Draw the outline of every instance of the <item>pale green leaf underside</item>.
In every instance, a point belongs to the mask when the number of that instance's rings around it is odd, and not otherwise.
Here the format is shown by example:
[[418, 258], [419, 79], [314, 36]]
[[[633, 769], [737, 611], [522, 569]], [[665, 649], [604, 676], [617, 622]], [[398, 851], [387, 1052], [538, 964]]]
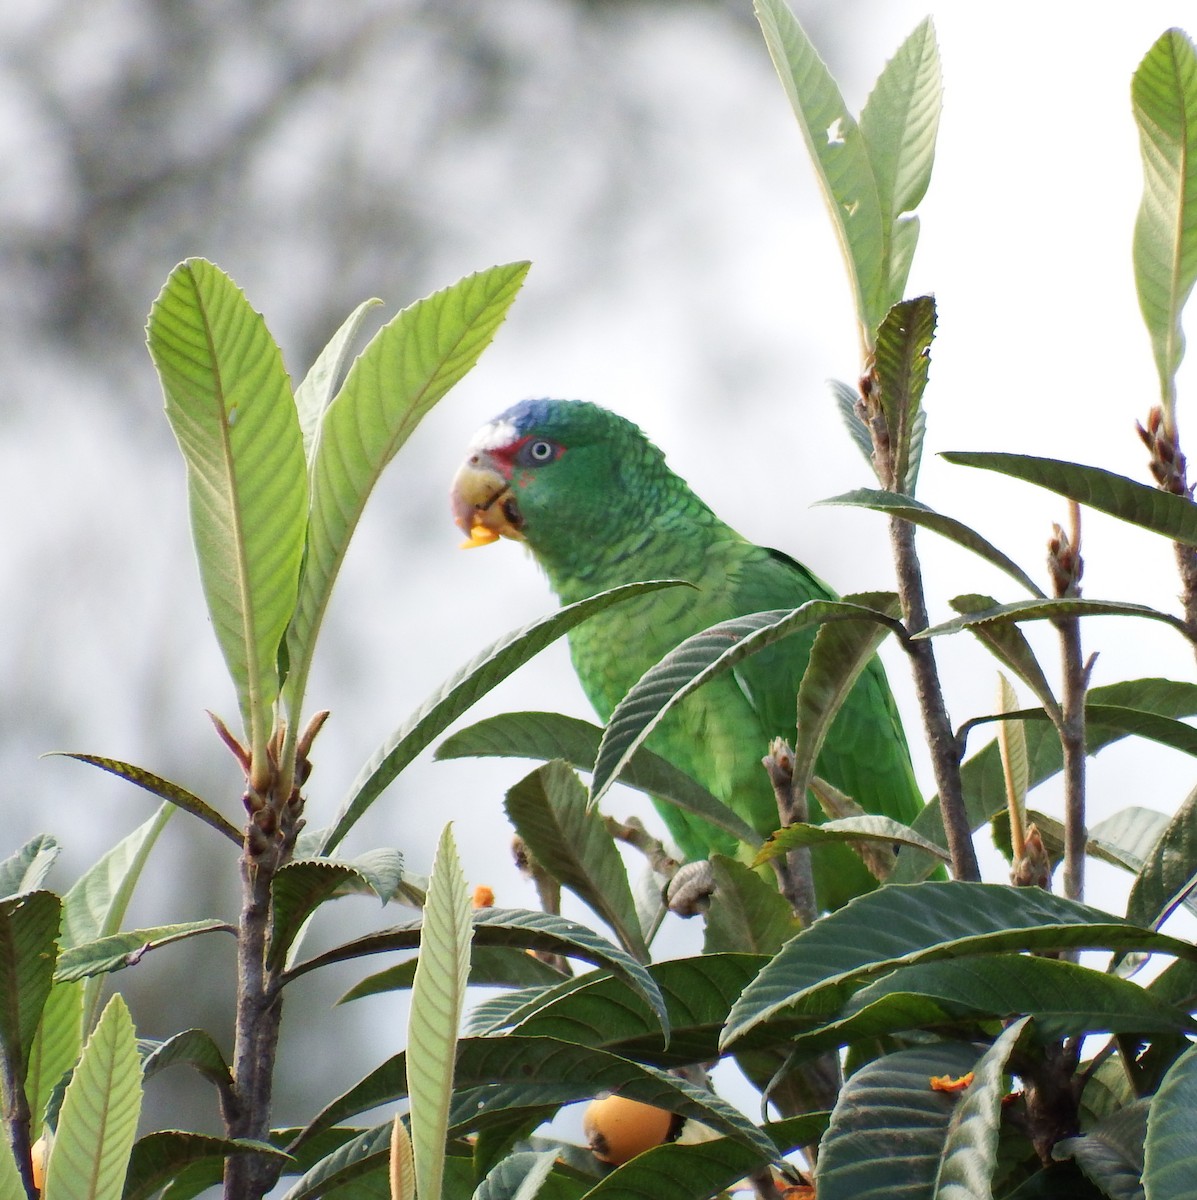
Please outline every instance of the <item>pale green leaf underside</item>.
[[205, 259], [188, 259], [173, 271], [152, 309], [148, 327], [149, 348], [163, 384], [167, 415], [186, 461], [192, 528], [204, 592], [215, 632], [236, 688], [245, 726], [255, 753], [263, 756], [278, 688], [277, 652], [295, 607], [307, 512], [307, 474], [294, 400], [279, 349], [262, 320], [233, 282]]
[[287, 685], [287, 708], [293, 723], [298, 721], [316, 635], [351, 536], [382, 471], [432, 407], [471, 369], [499, 327], [530, 266], [517, 262], [476, 273], [407, 307], [385, 325], [354, 362], [344, 383], [324, 413], [316, 439], [311, 474], [311, 509], [297, 609], [286, 639], [291, 669]]
[[443, 1175], [446, 1132], [454, 1086], [452, 1065], [469, 974], [472, 925], [469, 894], [450, 827], [446, 826], [440, 838], [423, 914], [418, 965], [413, 980], [406, 1061], [411, 1108], [411, 1136], [415, 1165], [416, 1189], [419, 1196], [440, 1200]]
[[1197, 54], [1190, 39], [1178, 28], [1163, 33], [1141, 62], [1132, 80], [1132, 99], [1144, 170], [1144, 191], [1134, 230], [1133, 248], [1135, 275], [1141, 309], [1150, 336], [1165, 406], [1170, 409], [1175, 399], [1175, 375], [1186, 349], [1180, 316], [1197, 276]]
[[1149, 1200], [1184, 1200], [1192, 1195], [1194, 1179], [1197, 1175], [1197, 1047], [1190, 1046], [1169, 1069], [1149, 1106], [1144, 1154], [1144, 1184]]
[[84, 1050], [65, 1095], [46, 1178], [45, 1200], [119, 1200], [140, 1114], [142, 1097], [141, 1074], [132, 1019], [122, 998], [116, 994], [109, 1002]]

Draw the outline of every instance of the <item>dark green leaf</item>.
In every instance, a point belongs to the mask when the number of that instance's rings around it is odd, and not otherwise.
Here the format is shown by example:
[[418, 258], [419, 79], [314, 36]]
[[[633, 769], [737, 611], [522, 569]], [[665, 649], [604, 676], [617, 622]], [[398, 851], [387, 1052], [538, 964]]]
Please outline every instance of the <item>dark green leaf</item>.
[[[911, 440], [915, 420], [920, 410], [930, 365], [930, 349], [936, 326], [936, 309], [933, 297], [923, 296], [899, 301], [888, 311], [878, 330], [874, 356], [874, 368], [880, 388], [880, 401], [886, 427], [893, 470], [892, 490], [906, 490], [912, 472], [917, 475], [919, 462], [911, 457]], [[892, 481], [883, 480], [889, 488]]]
[[1092, 1182], [1098, 1185], [1111, 1200], [1143, 1200], [1144, 1194], [1142, 1182], [1144, 1141], [1147, 1125], [1148, 1102], [1144, 1100], [1134, 1102], [1086, 1131], [1084, 1136], [1062, 1139], [1053, 1149], [1053, 1157], [1060, 1161], [1072, 1157]]
[[857, 843], [864, 842], [883, 843], [895, 846], [911, 846], [947, 862], [950, 856], [939, 846], [915, 834], [910, 828], [890, 818], [870, 814], [859, 817], [851, 817], [826, 822], [821, 825], [802, 823], [790, 825], [774, 834], [765, 842], [757, 856], [757, 863], [763, 862], [796, 847], [813, 846], [835, 842]]
[[180, 1032], [158, 1045], [142, 1060], [143, 1077], [147, 1079], [158, 1072], [169, 1067], [181, 1065], [190, 1066], [218, 1087], [223, 1088], [232, 1086], [231, 1073], [222, 1053], [210, 1035], [203, 1030], [194, 1028]]
[[1140, 924], [1157, 927], [1189, 896], [1197, 880], [1197, 790], [1193, 790], [1177, 811], [1156, 843], [1133, 884], [1127, 902], [1127, 918]]
[[367, 883], [365, 876], [351, 863], [324, 859], [290, 861], [274, 875], [271, 886], [273, 916], [266, 964], [274, 970], [282, 966], [293, 943], [309, 916], [323, 903], [336, 895], [343, 884], [352, 879]]
[[[602, 728], [584, 720], [546, 712], [518, 712], [490, 717], [455, 733], [439, 745], [433, 757], [440, 759], [483, 756], [528, 758], [547, 761], [558, 757], [585, 771], [592, 771], [603, 732]], [[688, 775], [643, 746], [631, 758], [620, 777], [622, 783], [690, 812], [729, 832], [742, 841], [751, 842], [757, 837], [753, 828]]]
[[[840, 380], [830, 379], [829, 385], [838, 410], [852, 440], [872, 468], [873, 462], [873, 449], [872, 440], [867, 425], [857, 412], [857, 406], [861, 398], [858, 389]], [[879, 495], [891, 495], [882, 491]], [[835, 501], [826, 501], [822, 503], [835, 503]]]
[[59, 956], [54, 977], [56, 982], [86, 978], [136, 965], [145, 953], [188, 938], [215, 931], [235, 934], [236, 930], [226, 923], [209, 919], [122, 932], [64, 949]]
[[647, 961], [648, 953], [623, 861], [601, 816], [587, 804], [586, 790], [568, 765], [556, 759], [533, 772], [507, 792], [504, 806], [507, 816], [536, 859], [552, 877], [574, 893], [614, 930], [625, 950], [640, 961]]
[[710, 860], [715, 888], [706, 917], [704, 953], [708, 955], [719, 953], [747, 953], [772, 955], [801, 927], [789, 904], [778, 891], [747, 866], [729, 857], [716, 854]]
[[1044, 594], [1035, 582], [1011, 559], [976, 532], [956, 519], [937, 512], [910, 496], [876, 489], [859, 489], [848, 493], [817, 502], [817, 504], [862, 507], [895, 516], [931, 530], [971, 551], [979, 557], [1009, 575], [1034, 595], [1042, 598]]
[[1172, 1066], [1149, 1106], [1144, 1154], [1143, 1182], [1149, 1200], [1188, 1200], [1192, 1195], [1193, 1181], [1197, 1176], [1197, 1046], [1191, 1046]]
[[347, 1141], [309, 1168], [283, 1195], [283, 1200], [297, 1200], [329, 1194], [336, 1188], [349, 1183], [360, 1183], [364, 1175], [386, 1168], [389, 1158], [392, 1122], [387, 1122], [364, 1131]]
[[[914, 638], [931, 638], [983, 626], [1033, 620], [1052, 620], [1090, 615], [1120, 615], [1135, 616], [1160, 621], [1184, 632], [1184, 623], [1177, 617], [1143, 605], [1110, 601], [1069, 598], [1051, 598], [1042, 600], [1023, 601], [965, 613], [961, 616], [914, 634]], [[959, 601], [966, 602], [968, 597], [957, 597]]]
[[326, 855], [338, 844], [361, 816], [410, 761], [452, 722], [501, 681], [587, 617], [623, 599], [671, 586], [691, 586], [678, 581], [651, 581], [617, 587], [560, 609], [551, 615], [503, 636], [453, 675], [409, 717], [407, 721], [376, 751], [357, 778], [333, 825], [325, 837], [322, 850]]
[[247, 1139], [229, 1139], [173, 1130], [153, 1132], [138, 1140], [133, 1147], [121, 1200], [148, 1200], [179, 1174], [183, 1168], [204, 1160], [222, 1164], [226, 1156], [244, 1153], [261, 1153], [277, 1158], [286, 1158], [281, 1152], [268, 1144]]
[[1099, 468], [1058, 460], [998, 452], [944, 452], [943, 457], [950, 462], [994, 471], [1030, 482], [1126, 521], [1188, 545], [1197, 545], [1197, 505], [1190, 500]]
[[[474, 945], [472, 949], [470, 981], [471, 985], [511, 988], [553, 985], [563, 980], [561, 972], [519, 948]], [[417, 960], [412, 959], [366, 978], [347, 991], [338, 1004], [385, 992], [410, 988]]]
[[0, 1049], [7, 1065], [5, 1075], [19, 1085], [24, 1081], [34, 1037], [53, 982], [61, 909], [59, 897], [47, 891], [32, 891], [0, 900]]

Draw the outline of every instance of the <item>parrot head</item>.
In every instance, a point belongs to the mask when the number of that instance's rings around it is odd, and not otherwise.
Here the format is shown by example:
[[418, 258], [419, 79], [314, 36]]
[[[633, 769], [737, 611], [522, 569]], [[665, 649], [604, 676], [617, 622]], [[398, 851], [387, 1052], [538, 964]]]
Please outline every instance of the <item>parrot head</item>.
[[526, 400], [510, 408], [476, 432], [450, 490], [454, 520], [467, 536], [466, 547], [485, 545], [503, 537], [524, 541], [544, 565], [564, 564], [602, 544], [612, 544], [653, 522], [653, 501], [675, 478], [664, 465], [664, 456], [632, 422], [587, 401]]

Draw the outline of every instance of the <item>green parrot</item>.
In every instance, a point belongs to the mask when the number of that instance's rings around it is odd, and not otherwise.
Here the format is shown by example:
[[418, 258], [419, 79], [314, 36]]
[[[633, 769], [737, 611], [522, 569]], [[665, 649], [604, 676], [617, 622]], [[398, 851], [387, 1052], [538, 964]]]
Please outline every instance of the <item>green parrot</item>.
[[[584, 690], [603, 722], [633, 684], [681, 641], [721, 621], [764, 610], [796, 607], [811, 599], [834, 599], [834, 593], [805, 567], [781, 552], [753, 544], [730, 528], [666, 465], [664, 455], [633, 423], [591, 402], [537, 398], [516, 404], [475, 434], [451, 490], [454, 518], [475, 546], [506, 537], [525, 542], [564, 605], [618, 585], [650, 579], [680, 578], [696, 586], [655, 592], [618, 603], [583, 622], [569, 634], [572, 662]], [[648, 747], [691, 775], [765, 836], [780, 824], [774, 792], [761, 762], [773, 737], [794, 738], [797, 690], [809, 658], [813, 629], [783, 639], [709, 682], [668, 713], [647, 740]], [[870, 811], [910, 824], [922, 807], [903, 730], [881, 663], [875, 657], [861, 674], [828, 732], [815, 771]], [[859, 859], [844, 847], [834, 845], [812, 855], [819, 907], [833, 909], [876, 884]], [[688, 860], [737, 851], [734, 837], [663, 801], [657, 806], [673, 840]]]

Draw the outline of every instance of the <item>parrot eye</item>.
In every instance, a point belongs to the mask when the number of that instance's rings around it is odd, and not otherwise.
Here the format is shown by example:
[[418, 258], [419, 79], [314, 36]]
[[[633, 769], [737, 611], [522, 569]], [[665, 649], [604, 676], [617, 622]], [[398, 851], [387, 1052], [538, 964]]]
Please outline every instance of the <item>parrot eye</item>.
[[539, 466], [553, 461], [561, 455], [563, 448], [556, 443], [543, 439], [531, 439], [520, 446], [516, 456], [516, 462], [523, 466]]

